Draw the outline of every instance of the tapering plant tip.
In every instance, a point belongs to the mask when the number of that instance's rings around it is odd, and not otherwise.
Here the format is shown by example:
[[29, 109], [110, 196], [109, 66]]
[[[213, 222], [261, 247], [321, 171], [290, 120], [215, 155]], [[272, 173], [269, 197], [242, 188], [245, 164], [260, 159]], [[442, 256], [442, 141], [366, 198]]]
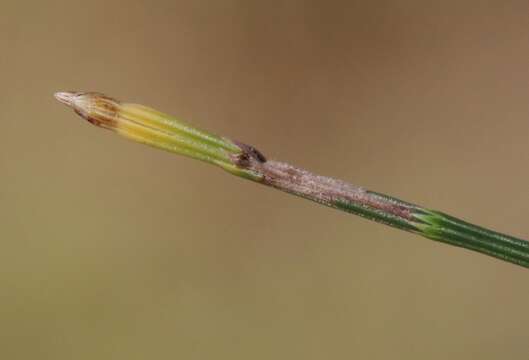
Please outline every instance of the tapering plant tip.
[[[239, 168], [235, 158], [242, 153], [241, 147], [230, 140], [196, 128], [170, 116], [148, 107], [137, 104], [125, 103], [100, 93], [94, 92], [73, 92], [59, 92], [55, 94], [57, 100], [73, 109], [75, 113], [96, 126], [110, 130], [129, 139], [161, 149], [194, 158], [217, 165], [226, 170], [241, 176], [245, 176], [254, 179], [258, 177], [251, 170]], [[249, 148], [255, 154], [256, 150], [250, 147]]]
[[54, 94], [54, 97], [60, 102], [68, 106], [72, 106], [73, 100], [75, 97], [76, 93], [70, 92], [58, 92]]
[[118, 121], [117, 116], [120, 106], [120, 102], [114, 99], [102, 94], [94, 92], [58, 92], [53, 96], [60, 102], [70, 107], [79, 115], [86, 120], [95, 125], [103, 128], [115, 130]]

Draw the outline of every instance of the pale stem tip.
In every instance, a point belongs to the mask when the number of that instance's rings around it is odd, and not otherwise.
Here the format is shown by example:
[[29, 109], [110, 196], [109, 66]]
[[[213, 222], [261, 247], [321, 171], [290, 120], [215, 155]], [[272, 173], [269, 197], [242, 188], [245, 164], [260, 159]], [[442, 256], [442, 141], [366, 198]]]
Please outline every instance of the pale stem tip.
[[68, 106], [72, 106], [73, 100], [75, 96], [75, 93], [71, 92], [58, 92], [54, 94], [54, 97], [60, 102]]

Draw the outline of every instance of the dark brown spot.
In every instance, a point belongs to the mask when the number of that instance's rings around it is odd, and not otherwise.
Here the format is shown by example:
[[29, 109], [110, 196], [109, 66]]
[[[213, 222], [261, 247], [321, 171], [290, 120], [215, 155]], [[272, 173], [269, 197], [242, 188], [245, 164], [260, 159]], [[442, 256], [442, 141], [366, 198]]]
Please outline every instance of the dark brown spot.
[[252, 146], [238, 141], [234, 141], [235, 144], [241, 148], [242, 152], [239, 156], [240, 161], [243, 163], [247, 163], [252, 159], [258, 162], [259, 163], [265, 163], [267, 160], [265, 156], [258, 150]]

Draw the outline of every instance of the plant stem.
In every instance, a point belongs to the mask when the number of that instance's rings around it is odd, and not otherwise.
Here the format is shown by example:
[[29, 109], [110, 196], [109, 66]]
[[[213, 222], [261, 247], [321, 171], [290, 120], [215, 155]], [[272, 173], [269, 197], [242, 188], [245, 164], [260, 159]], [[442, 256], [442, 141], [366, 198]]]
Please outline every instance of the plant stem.
[[96, 93], [62, 92], [55, 95], [59, 101], [71, 107], [81, 116], [93, 124], [116, 132], [130, 139], [158, 148], [190, 157], [219, 166], [230, 173], [327, 206], [358, 215], [371, 220], [421, 235], [427, 238], [483, 253], [514, 264], [529, 268], [529, 242], [477, 226], [440, 212], [423, 208], [383, 194], [372, 192], [337, 179], [317, 175], [285, 163], [267, 159], [254, 147], [200, 130], [186, 124], [172, 117], [142, 105], [123, 103], [101, 94]]

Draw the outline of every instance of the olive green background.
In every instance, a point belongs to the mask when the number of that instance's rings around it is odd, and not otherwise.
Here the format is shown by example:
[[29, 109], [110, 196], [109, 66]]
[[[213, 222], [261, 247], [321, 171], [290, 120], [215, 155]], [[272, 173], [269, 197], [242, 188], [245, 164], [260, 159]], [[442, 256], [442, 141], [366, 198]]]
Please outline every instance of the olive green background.
[[529, 150], [529, 2], [525, 1], [102, 1], [3, 1], [0, 16], [0, 353], [2, 359], [202, 359], [520, 359], [529, 357], [529, 271], [491, 258], [438, 243], [354, 217], [231, 176], [210, 166], [136, 144], [87, 124], [51, 96], [57, 90], [94, 90], [166, 111], [206, 129], [253, 144], [266, 155], [451, 214], [523, 238], [529, 238]]

